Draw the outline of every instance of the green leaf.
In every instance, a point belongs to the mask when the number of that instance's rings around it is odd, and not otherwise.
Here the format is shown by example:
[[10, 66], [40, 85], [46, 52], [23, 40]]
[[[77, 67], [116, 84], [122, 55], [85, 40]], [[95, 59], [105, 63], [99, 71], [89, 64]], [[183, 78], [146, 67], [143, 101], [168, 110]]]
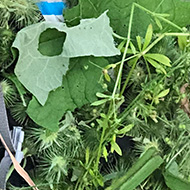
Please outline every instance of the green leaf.
[[89, 174], [94, 178], [96, 178], [95, 174], [92, 169], [89, 169]]
[[134, 126], [134, 124], [131, 124], [124, 127], [124, 128], [117, 131], [117, 135], [118, 134], [121, 135], [119, 134], [124, 134], [130, 131]]
[[[64, 17], [67, 24], [71, 26], [78, 24], [81, 18], [88, 18], [97, 17], [101, 14], [106, 10], [109, 10], [108, 15], [111, 21], [111, 27], [113, 28], [114, 32], [120, 35], [125, 37], [127, 36], [128, 26], [131, 9], [132, 3], [137, 3], [143, 6], [149, 10], [154, 12], [156, 7], [158, 7], [156, 11], [161, 14], [160, 16], [169, 16], [167, 19], [182, 27], [184, 27], [190, 24], [189, 14], [190, 6], [190, 2], [181, 0], [166, 0], [161, 2], [160, 0], [155, 0], [150, 2], [150, 0], [111, 0], [113, 1], [107, 0], [80, 0], [79, 4], [71, 9], [67, 9], [64, 13]], [[132, 35], [134, 39], [136, 35], [145, 36], [146, 31], [149, 24], [153, 21], [151, 16], [145, 12], [137, 8], [135, 8], [133, 23], [132, 30]], [[176, 31], [180, 31], [169, 24], [163, 22], [163, 32]], [[152, 23], [155, 30], [158, 29], [156, 23]]]
[[140, 52], [141, 50], [142, 52], [142, 46], [141, 37], [140, 36], [136, 36], [137, 44]]
[[[67, 57], [68, 57], [90, 56], [91, 55], [100, 57], [101, 56], [107, 56], [120, 55], [120, 51], [116, 48], [114, 44], [114, 40], [112, 34], [113, 33], [112, 29], [109, 24], [110, 22], [108, 15], [107, 17], [107, 12], [106, 10], [103, 14], [96, 19], [92, 18], [93, 19], [87, 19], [81, 20], [80, 24], [77, 26], [70, 28], [69, 28], [62, 24], [62, 25], [55, 28], [60, 32], [66, 33], [66, 39], [64, 45], [62, 49], [62, 56]], [[42, 46], [39, 48], [39, 52], [43, 45], [45, 49], [50, 48], [53, 52], [55, 47], [54, 45], [57, 41], [57, 38], [55, 38], [55, 43], [53, 39], [48, 39], [42, 44], [38, 44]], [[49, 27], [54, 27], [50, 25]], [[44, 32], [46, 32], [45, 29]], [[40, 37], [39, 40], [41, 39]]]
[[111, 80], [111, 79], [108, 73], [106, 72], [105, 71], [104, 76], [106, 80], [106, 81], [110, 82]]
[[158, 61], [156, 62], [162, 63], [162, 64], [167, 66], [170, 67], [171, 67], [170, 61], [171, 62], [169, 58], [162, 54], [155, 54], [151, 53], [153, 54], [145, 54], [144, 56], [152, 59]]
[[[133, 54], [133, 52], [129, 47], [127, 50], [128, 55], [129, 54]], [[123, 50], [123, 52], [124, 52], [124, 51]]]
[[126, 40], [124, 40], [118, 45], [118, 49], [121, 51], [124, 47], [126, 43]]
[[185, 36], [178, 36], [178, 44], [181, 50], [184, 50], [187, 45], [187, 37]]
[[96, 179], [98, 183], [101, 187], [104, 187], [104, 183], [103, 178], [102, 176], [97, 176]]
[[121, 156], [122, 156], [122, 152], [119, 146], [116, 142], [112, 141], [111, 144], [112, 149], [116, 151], [116, 153], [120, 155]]
[[[128, 55], [129, 54], [133, 54], [133, 52], [129, 47], [127, 50]], [[125, 48], [122, 48], [121, 51], [123, 54], [125, 50]]]
[[164, 29], [163, 28], [163, 27], [160, 21], [157, 17], [154, 17], [154, 19], [156, 23], [160, 30]]
[[136, 54], [136, 49], [132, 42], [130, 42], [130, 46], [133, 54]]
[[104, 145], [103, 150], [103, 155], [107, 163], [108, 159], [107, 160], [108, 154], [107, 149]]
[[[102, 70], [95, 66], [90, 63], [92, 62], [103, 67], [104, 67], [109, 63], [105, 59], [101, 58], [89, 57], [85, 57], [83, 58], [78, 58], [72, 59], [70, 65], [70, 69], [67, 74], [63, 79], [62, 86], [51, 92], [45, 105], [41, 106], [38, 102], [34, 96], [30, 102], [27, 111], [31, 119], [39, 125], [49, 129], [50, 130], [55, 131], [59, 129], [58, 127], [59, 121], [63, 116], [66, 111], [74, 111], [75, 108], [79, 108], [84, 105], [93, 102], [97, 100], [96, 93], [104, 91], [99, 81], [102, 74]], [[87, 71], [84, 67], [88, 66]]]
[[103, 127], [107, 126], [107, 122], [108, 116], [106, 114], [102, 113], [100, 113], [100, 116], [106, 120], [103, 120], [103, 125], [102, 123], [103, 126], [101, 127]]
[[97, 97], [102, 98], [110, 98], [112, 96], [110, 95], [111, 96], [98, 92], [96, 94]]
[[107, 102], [109, 100], [107, 99], [101, 99], [103, 100], [99, 100], [92, 103], [91, 106], [98, 106], [103, 104]]
[[49, 56], [53, 56], [60, 55], [62, 53], [63, 49], [63, 45], [65, 41], [66, 37], [67, 34], [64, 32], [62, 32], [54, 28], [48, 28], [40, 34], [39, 40], [38, 49], [42, 55]]
[[88, 165], [89, 161], [90, 154], [90, 150], [88, 146], [86, 149], [86, 154], [85, 158], [86, 166]]
[[[114, 42], [112, 35], [112, 29], [109, 25], [109, 19], [105, 12], [101, 16], [96, 19], [89, 19], [81, 20], [80, 25], [70, 28], [65, 25], [65, 24], [57, 22], [52, 23], [50, 22], [42, 22], [25, 28], [18, 33], [16, 38], [13, 44], [13, 47], [19, 50], [19, 58], [15, 68], [15, 73], [21, 83], [36, 97], [40, 104], [44, 105], [48, 97], [50, 91], [54, 90], [62, 84], [62, 78], [66, 73], [68, 69], [69, 62], [69, 58], [73, 57], [93, 55], [94, 56], [108, 56], [119, 55], [120, 51], [115, 47]], [[66, 34], [66, 38], [63, 46], [61, 52], [60, 49], [62, 42], [63, 44], [65, 32]], [[50, 55], [51, 57], [42, 55], [38, 50], [38, 47], [41, 52], [46, 55]], [[63, 35], [60, 35], [62, 31]], [[56, 34], [56, 29], [57, 31], [57, 37]], [[56, 42], [60, 41], [60, 43]]]
[[180, 175], [179, 171], [179, 167], [177, 163], [175, 162], [177, 161], [172, 161], [172, 162], [169, 166], [167, 170], [172, 174], [176, 176], [179, 176]]
[[159, 93], [157, 97], [160, 98], [164, 97], [169, 93], [170, 89], [167, 89], [165, 90], [160, 93]]
[[48, 97], [49, 92], [57, 87], [61, 86], [62, 82], [62, 78], [68, 69], [69, 62], [69, 58], [64, 57], [60, 56], [51, 57], [43, 56], [38, 50], [38, 40], [41, 32], [47, 28], [53, 25], [46, 23], [39, 23], [25, 28], [18, 33], [16, 38], [13, 44], [13, 47], [19, 49], [19, 58], [17, 64], [15, 68], [15, 73], [20, 82], [34, 95], [35, 95], [40, 103], [44, 105]]
[[146, 34], [145, 39], [143, 46], [143, 50], [147, 49], [146, 48], [150, 43], [152, 38], [153, 30], [151, 23], [148, 27]]
[[25, 101], [24, 97], [27, 93], [27, 91], [26, 90], [14, 74], [6, 74], [5, 76], [12, 81], [15, 85], [18, 92], [23, 103], [23, 106], [27, 107], [25, 106], [27, 106]]
[[166, 72], [164, 68], [162, 66], [152, 59], [148, 58], [145, 59], [151, 64], [151, 65], [157, 69], [161, 70], [165, 75], [166, 73]]

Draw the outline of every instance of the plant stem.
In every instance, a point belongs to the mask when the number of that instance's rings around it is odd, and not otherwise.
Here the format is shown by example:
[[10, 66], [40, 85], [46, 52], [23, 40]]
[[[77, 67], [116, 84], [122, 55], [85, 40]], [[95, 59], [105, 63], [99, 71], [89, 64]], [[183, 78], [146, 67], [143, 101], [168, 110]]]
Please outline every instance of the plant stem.
[[128, 75], [124, 84], [120, 93], [120, 95], [121, 97], [124, 92], [126, 87], [127, 86], [133, 72], [136, 66], [136, 64], [138, 60], [136, 61], [135, 61], [131, 69], [130, 70], [129, 74]]
[[165, 34], [160, 35], [153, 43], [152, 43], [142, 52], [141, 53], [142, 57], [144, 55], [149, 51], [150, 51], [150, 49], [156, 45], [159, 41], [165, 37]]
[[146, 59], [143, 57], [146, 65], [149, 77], [150, 81], [151, 79], [151, 75], [150, 68], [148, 64]]
[[[152, 82], [154, 81], [150, 81], [144, 88], [135, 98], [125, 110], [121, 113], [119, 119], [122, 121], [120, 122], [124, 121], [127, 116], [134, 107], [134, 106], [137, 100], [138, 101], [142, 96], [143, 98], [144, 91], [148, 88], [146, 87], [150, 86], [151, 82]], [[184, 58], [188, 55], [184, 54], [173, 63], [174, 68], [170, 70], [168, 74], [170, 75], [172, 73], [177, 69], [180, 69], [180, 67], [178, 67], [181, 63], [185, 62], [185, 59]], [[160, 81], [165, 80], [166, 76], [162, 76], [161, 75], [157, 76], [154, 80], [158, 80]]]
[[[148, 13], [152, 15], [152, 16], [156, 16], [165, 22], [180, 30], [181, 31], [183, 31], [181, 27], [178, 26], [172, 22], [157, 14], [152, 12], [145, 8], [139, 5], [140, 4], [133, 3], [131, 11], [130, 19], [129, 24], [128, 34], [127, 41], [124, 53], [122, 59], [118, 74], [114, 89], [112, 94], [112, 98], [113, 100], [116, 93], [118, 86], [121, 80], [121, 75], [123, 68], [124, 62], [126, 61], [125, 56], [126, 58], [127, 50], [129, 45], [131, 32], [133, 16], [134, 14], [134, 10], [135, 6]], [[160, 36], [140, 54], [143, 56], [145, 54], [154, 46], [163, 38], [166, 36], [189, 36], [190, 34], [178, 33], [167, 33], [160, 35]], [[120, 94], [121, 95], [123, 94], [124, 90], [125, 89], [132, 74], [131, 70], [132, 71], [135, 69], [133, 67], [133, 70], [131, 69], [130, 74], [129, 74], [127, 78]], [[151, 75], [149, 67], [147, 61], [145, 60], [146, 65], [148, 72], [150, 80], [151, 79]]]
[[127, 40], [127, 38], [125, 37], [123, 37], [113, 32], [113, 36], [119, 39], [123, 40]]
[[162, 0], [159, 4], [154, 11], [155, 13], [161, 5], [162, 5], [165, 0]]
[[145, 54], [153, 47], [161, 40], [166, 36], [190, 36], [190, 34], [186, 33], [165, 33], [163, 34], [162, 34], [152, 43], [142, 52], [140, 54], [143, 56]]
[[134, 3], [134, 5], [142, 10], [143, 10], [148, 13], [154, 17], [156, 17], [163, 21], [176, 28], [181, 31], [183, 31], [183, 29], [174, 23], [170, 21], [162, 16], [147, 9], [136, 3]]
[[129, 27], [128, 31], [127, 42], [126, 44], [124, 53], [122, 59], [121, 63], [117, 77], [114, 89], [112, 95], [112, 99], [114, 99], [118, 86], [119, 83], [121, 79], [121, 75], [122, 73], [123, 67], [125, 60], [125, 59], [129, 45], [131, 34], [132, 22], [134, 13], [134, 9], [135, 7], [133, 3], [131, 10], [130, 18], [129, 23]]
[[174, 27], [183, 32], [183, 29], [177, 25], [165, 18], [161, 16], [157, 16], [159, 19], [165, 22]]
[[180, 153], [189, 145], [187, 144], [186, 144], [180, 149], [181, 150], [177, 152], [171, 159], [167, 164], [165, 168], [167, 169], [173, 161], [174, 159], [175, 161], [175, 159], [179, 154], [180, 156]]
[[190, 36], [190, 33], [165, 33], [165, 36], [177, 36], [175, 37], [182, 36], [188, 36], [186, 37]]
[[108, 125], [104, 126], [103, 127], [103, 128], [100, 141], [98, 149], [97, 157], [95, 165], [95, 171], [98, 171], [100, 156], [101, 158], [102, 147], [103, 141], [104, 143], [104, 138], [106, 127]]
[[76, 186], [75, 184], [75, 189], [73, 190], [78, 190], [83, 189], [81, 187], [83, 184], [83, 180], [87, 175], [89, 171], [88, 170], [90, 167], [94, 159], [94, 157], [92, 157], [86, 168], [86, 171], [83, 176], [80, 177], [77, 181]]
[[[140, 55], [141, 54], [137, 54], [133, 55], [125, 59], [124, 62], [125, 62], [136, 57]], [[122, 63], [121, 62], [121, 61], [118, 62], [113, 65], [117, 65], [116, 66]]]
[[88, 62], [90, 63], [94, 66], [102, 70], [104, 70], [104, 68], [99, 66], [99, 65], [96, 64], [91, 61]]

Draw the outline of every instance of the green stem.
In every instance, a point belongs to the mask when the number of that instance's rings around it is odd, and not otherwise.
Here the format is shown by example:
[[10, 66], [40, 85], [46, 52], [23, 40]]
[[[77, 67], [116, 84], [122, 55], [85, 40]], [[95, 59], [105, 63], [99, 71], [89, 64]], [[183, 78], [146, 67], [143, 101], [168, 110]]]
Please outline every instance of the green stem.
[[149, 51], [151, 50], [149, 49], [151, 49], [161, 40], [165, 37], [165, 34], [160, 35], [153, 43], [152, 43], [142, 52], [141, 53], [142, 57], [144, 55]]
[[120, 96], [122, 96], [123, 92], [124, 94], [125, 89], [128, 84], [129, 81], [136, 66], [137, 61], [135, 61], [131, 69], [130, 70], [130, 71], [126, 79], [124, 84], [120, 93]]
[[83, 176], [80, 177], [77, 181], [76, 186], [75, 184], [75, 189], [73, 190], [81, 190], [82, 188], [81, 187], [83, 186], [83, 182], [84, 180], [82, 179], [86, 178], [87, 175], [89, 171], [88, 170], [90, 167], [94, 159], [94, 157], [92, 157], [86, 168], [86, 171]]
[[146, 65], [149, 77], [150, 81], [151, 79], [151, 75], [150, 68], [146, 59], [143, 57]]
[[88, 62], [90, 63], [94, 66], [102, 70], [104, 70], [104, 68], [99, 66], [99, 65], [96, 64], [91, 61]]
[[190, 34], [188, 33], [166, 33], [162, 34], [152, 43], [142, 52], [140, 53], [142, 56], [145, 55], [149, 50], [150, 52], [150, 48], [151, 49], [161, 40], [166, 36], [190, 36]]
[[99, 166], [99, 162], [101, 155], [102, 149], [102, 145], [104, 141], [104, 137], [106, 128], [104, 125], [103, 128], [100, 141], [98, 149], [97, 157], [95, 165], [95, 170], [98, 171]]
[[[140, 55], [141, 54], [137, 54], [133, 55], [125, 59], [124, 62], [125, 62], [134, 58]], [[118, 62], [113, 65], [117, 65], [116, 66], [122, 63], [121, 62], [121, 61]]]
[[157, 16], [159, 19], [165, 22], [174, 27], [183, 32], [183, 29], [177, 25], [165, 18], [161, 16]]
[[[121, 113], [119, 118], [121, 122], [124, 121], [129, 114], [132, 109], [134, 108], [136, 101], [138, 101], [140, 98], [144, 96], [144, 93], [145, 91], [148, 87], [149, 86], [152, 84], [150, 83], [154, 81], [150, 81], [143, 89], [136, 97], [126, 109]], [[188, 55], [184, 54], [173, 63], [174, 69], [171, 69], [168, 74], [170, 75], [172, 73], [177, 69], [180, 69], [180, 67], [176, 66], [181, 64], [181, 62], [185, 62], [184, 58]], [[161, 75], [157, 76], [154, 80], [155, 82], [155, 80], [159, 80], [160, 81], [165, 80], [166, 76], [163, 76], [163, 77]]]
[[143, 10], [154, 17], [156, 17], [163, 21], [176, 28], [181, 31], [183, 31], [183, 29], [177, 25], [167, 19], [162, 16], [160, 16], [160, 15], [149, 10], [136, 3], [134, 3], [134, 5], [142, 10]]
[[165, 0], [162, 0], [158, 5], [154, 11], [155, 13], [163, 3]]
[[180, 155], [181, 152], [187, 147], [188, 147], [188, 144], [186, 144], [175, 154], [167, 164], [165, 168], [168, 169], [168, 168], [171, 164], [173, 161], [174, 159], [175, 161], [175, 158], [179, 155]]
[[19, 94], [22, 101], [24, 107], [28, 106], [27, 105], [26, 102], [24, 98], [24, 96], [26, 93], [24, 88], [17, 78], [14, 74], [8, 74], [4, 72], [3, 75], [5, 77], [12, 81], [12, 84], [13, 82]]
[[113, 32], [113, 36], [119, 39], [123, 40], [127, 40], [127, 38], [125, 37], [123, 37]]
[[[129, 27], [127, 41], [124, 53], [122, 59], [120, 67], [117, 78], [115, 85], [114, 90], [112, 94], [112, 98], [114, 99], [114, 97], [120, 81], [121, 81], [121, 75], [124, 63], [126, 61], [125, 56], [126, 58], [127, 50], [129, 45], [130, 39], [131, 30], [132, 26], [132, 22], [134, 13], [134, 10], [135, 6], [145, 11], [153, 16], [156, 16], [165, 22], [180, 30], [181, 31], [183, 31], [182, 28], [173, 23], [167, 19], [154, 13], [143, 7], [135, 3], [132, 6], [130, 18], [129, 25]], [[143, 56], [145, 54], [153, 47], [162, 39], [166, 36], [189, 36], [189, 34], [179, 33], [165, 33], [160, 36], [149, 46], [140, 54]], [[123, 94], [124, 90], [126, 87], [130, 78], [127, 78], [120, 94], [121, 95]], [[150, 70], [148, 64], [145, 59], [145, 61], [147, 68], [149, 76], [150, 80], [151, 79], [151, 75]], [[129, 74], [128, 76], [130, 76]]]
[[131, 35], [132, 23], [134, 13], [134, 9], [135, 7], [133, 3], [130, 16], [129, 25], [127, 40], [126, 47], [125, 45], [125, 50], [123, 55], [121, 63], [117, 77], [116, 81], [112, 95], [112, 99], [114, 99], [118, 86], [119, 83], [121, 79], [121, 75], [122, 73], [123, 67], [125, 60], [125, 59], [129, 45]]
[[165, 36], [177, 36], [175, 37], [181, 36], [185, 36], [189, 37], [190, 35], [190, 33], [165, 33]]

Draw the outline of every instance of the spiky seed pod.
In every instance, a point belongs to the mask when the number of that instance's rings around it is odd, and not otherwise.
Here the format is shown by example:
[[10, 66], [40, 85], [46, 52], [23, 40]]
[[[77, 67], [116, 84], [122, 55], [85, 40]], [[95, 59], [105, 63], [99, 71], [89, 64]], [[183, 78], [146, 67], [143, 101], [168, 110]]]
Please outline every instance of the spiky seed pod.
[[11, 64], [12, 60], [11, 46], [15, 36], [14, 32], [11, 29], [7, 28], [0, 28], [0, 69], [5, 69]]
[[1, 26], [4, 26], [8, 24], [18, 26], [16, 27], [21, 28], [37, 22], [41, 18], [40, 13], [38, 9], [33, 0], [1, 0], [0, 5], [0, 18], [2, 18], [1, 21]]
[[59, 130], [55, 132], [53, 132], [47, 129], [38, 126], [36, 127], [32, 127], [28, 130], [26, 130], [26, 141], [30, 142], [29, 145], [31, 144], [36, 147], [36, 151], [38, 154], [41, 153], [51, 153], [56, 154], [61, 153], [61, 155], [71, 157], [69, 158], [74, 158], [79, 157], [81, 153], [81, 149], [83, 149], [83, 145], [81, 136], [80, 132], [75, 123], [74, 117], [71, 115], [66, 114], [66, 119], [63, 121]]
[[25, 26], [27, 26], [34, 23], [38, 22], [41, 17], [38, 7], [35, 5], [34, 0], [14, 0], [14, 3], [12, 3], [12, 9], [14, 9], [13, 16], [14, 19], [19, 28]]
[[5, 79], [1, 81], [0, 84], [2, 86], [2, 90], [4, 98], [5, 103], [7, 107], [8, 105], [8, 107], [12, 105], [13, 105], [13, 104], [17, 99], [17, 95], [13, 86], [7, 79]]
[[68, 168], [69, 162], [67, 158], [60, 155], [53, 154], [47, 155], [45, 155], [47, 156], [42, 158], [40, 166], [41, 170], [41, 176], [45, 177], [46, 180], [51, 183], [51, 182], [58, 183], [62, 182], [65, 176], [66, 177], [68, 174]]
[[94, 127], [90, 128], [85, 128], [83, 129], [84, 131], [82, 135], [82, 138], [84, 142], [85, 147], [89, 147], [91, 151], [92, 150], [96, 150], [97, 149], [99, 144], [100, 136], [96, 128]]
[[9, 21], [11, 17], [11, 14], [8, 10], [9, 4], [12, 2], [9, 0], [1, 0], [0, 3], [0, 19], [1, 17], [0, 22], [0, 26], [3, 27], [7, 26]]
[[135, 68], [131, 77], [131, 82], [135, 85], [137, 86], [141, 84], [145, 78], [146, 76], [143, 68], [139, 66], [135, 66], [137, 67]]
[[80, 156], [82, 152], [81, 150], [83, 150], [83, 144], [81, 136], [81, 131], [80, 133], [79, 127], [74, 117], [71, 112], [67, 112], [63, 121], [61, 121], [60, 126], [60, 133], [62, 136], [63, 142], [61, 146], [62, 146], [61, 151], [63, 156], [64, 155], [68, 156], [71, 158], [75, 158]]
[[63, 141], [63, 137], [60, 133], [59, 131], [55, 132], [50, 131], [47, 129], [40, 127], [33, 128], [35, 127], [25, 130], [26, 134], [26, 141], [31, 143], [27, 144], [30, 146], [30, 144], [33, 146], [35, 146], [36, 153], [39, 154], [43, 152], [47, 153], [48, 152], [58, 152], [61, 147], [61, 145]]
[[[10, 111], [12, 116], [15, 120], [17, 122], [21, 125], [27, 126], [26, 125], [28, 124], [29, 118], [27, 112], [26, 113], [27, 108], [28, 107], [24, 106], [22, 101], [16, 101], [15, 104], [10, 106]], [[27, 99], [24, 100], [27, 102]]]
[[73, 158], [73, 157], [77, 157], [80, 156], [81, 150], [83, 147], [82, 141], [81, 139], [81, 135], [79, 131], [75, 125], [72, 125], [70, 126], [66, 129], [63, 131], [64, 138], [62, 147], [63, 154]]

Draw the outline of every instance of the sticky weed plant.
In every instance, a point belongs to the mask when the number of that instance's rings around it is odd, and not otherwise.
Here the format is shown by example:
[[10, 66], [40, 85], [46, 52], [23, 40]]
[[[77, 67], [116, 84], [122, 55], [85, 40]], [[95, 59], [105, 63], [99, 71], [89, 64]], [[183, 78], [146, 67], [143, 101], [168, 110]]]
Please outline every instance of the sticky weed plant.
[[[105, 104], [109, 107], [108, 112], [100, 114], [101, 118], [97, 120], [97, 130], [101, 131], [101, 135], [97, 152], [94, 151], [91, 157], [87, 156], [86, 164], [83, 166], [87, 169], [82, 178], [80, 178], [75, 187], [75, 189], [84, 189], [84, 185], [82, 182], [89, 174], [92, 179], [92, 182], [96, 187], [103, 186], [103, 181], [101, 181], [99, 170], [99, 161], [102, 156], [107, 160], [108, 154], [115, 152], [122, 157], [122, 151], [116, 142], [116, 136], [127, 134], [133, 134], [136, 129], [137, 125], [142, 126], [138, 132], [143, 144], [143, 140], [146, 136], [150, 140], [149, 144], [153, 141], [157, 142], [154, 146], [162, 147], [164, 141], [167, 145], [171, 143], [167, 136], [168, 134], [172, 135], [168, 130], [162, 127], [164, 131], [158, 129], [167, 118], [163, 119], [164, 103], [171, 109], [171, 101], [167, 101], [169, 95], [175, 93], [173, 86], [174, 84], [178, 90], [188, 77], [184, 76], [180, 83], [180, 77], [173, 74], [176, 72], [180, 73], [185, 71], [178, 68], [184, 67], [187, 61], [188, 63], [187, 39], [190, 33], [184, 33], [183, 34], [183, 29], [166, 19], [164, 15], [154, 13], [137, 4], [134, 3], [132, 7], [127, 38], [122, 41], [119, 45], [119, 47], [123, 53], [122, 61], [113, 65], [108, 66], [106, 69], [111, 67], [114, 68], [119, 64], [119, 70], [112, 95], [96, 94], [101, 99], [91, 105], [96, 106]], [[138, 35], [136, 39], [137, 48], [130, 39], [131, 29], [134, 12], [136, 7], [144, 11], [153, 16], [156, 21], [156, 24], [161, 28], [162, 26], [160, 21], [165, 22], [182, 31], [182, 33], [168, 33], [160, 34], [153, 40], [153, 30], [152, 25], [149, 25], [144, 39]], [[146, 72], [148, 75], [145, 82], [141, 84], [142, 88], [140, 92], [122, 113], [120, 113], [120, 108], [124, 101], [123, 96], [136, 69], [138, 69], [137, 64], [140, 61], [145, 64]], [[150, 52], [162, 39], [172, 37], [178, 38], [178, 44], [184, 51], [182, 52], [178, 59], [171, 64], [170, 58], [169, 58], [163, 54], [155, 52]], [[123, 84], [121, 83], [124, 63], [129, 65], [130, 69], [126, 78]], [[179, 82], [168, 85], [167, 80], [171, 79], [171, 75]], [[172, 162], [174, 158], [171, 160], [170, 155], [165, 154], [165, 160]], [[151, 184], [147, 182], [140, 188], [143, 189], [148, 185], [151, 189]], [[160, 183], [155, 185], [159, 188], [164, 186], [161, 181]], [[108, 152], [106, 147], [109, 143], [112, 149]], [[130, 113], [134, 120], [128, 120]], [[183, 49], [182, 46], [182, 39], [185, 39], [184, 45]], [[133, 124], [123, 125], [123, 123], [131, 122]], [[179, 127], [175, 126], [177, 131], [180, 133]], [[143, 136], [142, 130], [146, 130]], [[156, 126], [152, 129], [151, 125], [155, 125]], [[109, 81], [108, 76], [104, 77]], [[161, 139], [158, 138], [161, 132]], [[177, 102], [176, 102], [175, 107], [178, 107]], [[149, 118], [150, 118], [154, 121], [150, 122]], [[103, 75], [107, 75], [106, 71]], [[180, 136], [184, 136], [183, 132]], [[85, 154], [89, 154], [88, 150]], [[177, 153], [176, 157], [181, 153]], [[153, 69], [156, 69], [156, 74]], [[188, 156], [188, 149], [186, 153]], [[173, 122], [174, 118], [170, 121]]]
[[[127, 37], [122, 37], [115, 33], [113, 35], [118, 43], [118, 48], [122, 54], [116, 58], [111, 58], [106, 60], [115, 60], [122, 59], [117, 62], [101, 66], [91, 61], [85, 67], [87, 71], [90, 64], [102, 71], [99, 82], [104, 88], [104, 92], [96, 92], [98, 100], [77, 109], [72, 113], [68, 111], [59, 121], [59, 129], [55, 132], [35, 124], [28, 116], [27, 105], [32, 96], [19, 82], [15, 77], [8, 75], [3, 71], [3, 75], [14, 84], [17, 90], [12, 91], [6, 80], [0, 82], [5, 85], [4, 92], [7, 103], [11, 105], [15, 91], [17, 92], [20, 104], [15, 105], [12, 109], [13, 116], [18, 122], [26, 127], [26, 140], [25, 145], [28, 149], [26, 155], [31, 156], [37, 161], [37, 176], [33, 175], [41, 189], [45, 186], [50, 189], [87, 190], [104, 189], [108, 190], [123, 189], [131, 190], [135, 189], [140, 190], [161, 190], [170, 188], [174, 190], [172, 186], [172, 180], [177, 179], [179, 187], [189, 182], [189, 157], [190, 153], [189, 146], [189, 114], [189, 71], [190, 55], [189, 51], [190, 45], [189, 41], [190, 35], [187, 29], [182, 28], [167, 19], [167, 15], [153, 12], [136, 3], [133, 3], [130, 14]], [[10, 5], [15, 7], [11, 9], [7, 0], [3, 0], [0, 4], [1, 13], [8, 20], [3, 20], [1, 24], [7, 27], [6, 33], [10, 28], [8, 19], [17, 18], [15, 22], [20, 27], [27, 25], [39, 19], [35, 8], [32, 4], [28, 13], [16, 8], [18, 1]], [[157, 27], [162, 31], [164, 23], [181, 32], [171, 32], [159, 33], [154, 31], [154, 25], [150, 24], [147, 29], [145, 36], [137, 36], [132, 40], [132, 26], [136, 9], [145, 12], [155, 21]], [[118, 140], [129, 136], [132, 145], [129, 149], [130, 155], [125, 155], [121, 145]], [[29, 6], [30, 1], [20, 1], [19, 7]], [[111, 169], [107, 173], [103, 163], [107, 163]], [[13, 34], [8, 34], [10, 42]], [[1, 64], [1, 69], [7, 69]], [[40, 181], [38, 175], [43, 179]]]

